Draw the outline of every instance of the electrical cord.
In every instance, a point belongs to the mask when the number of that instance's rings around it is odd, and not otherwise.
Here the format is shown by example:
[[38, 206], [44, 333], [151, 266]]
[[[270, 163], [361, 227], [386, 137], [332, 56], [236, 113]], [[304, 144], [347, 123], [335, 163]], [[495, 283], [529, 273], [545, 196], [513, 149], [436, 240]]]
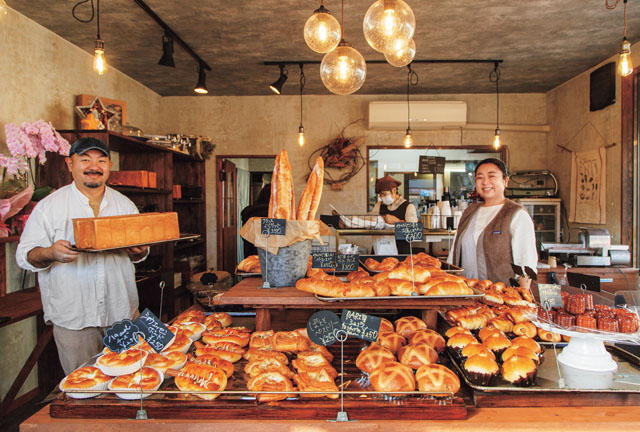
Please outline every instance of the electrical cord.
[[[94, 18], [95, 14], [94, 3], [93, 5], [93, 0], [82, 0], [75, 4], [72, 9], [72, 16], [78, 21], [83, 23], [87, 23], [91, 22]], [[91, 14], [90, 18], [86, 19], [87, 20], [79, 18], [76, 14], [76, 8], [83, 4], [84, 4], [88, 2], [92, 2], [90, 3], [91, 7]]]

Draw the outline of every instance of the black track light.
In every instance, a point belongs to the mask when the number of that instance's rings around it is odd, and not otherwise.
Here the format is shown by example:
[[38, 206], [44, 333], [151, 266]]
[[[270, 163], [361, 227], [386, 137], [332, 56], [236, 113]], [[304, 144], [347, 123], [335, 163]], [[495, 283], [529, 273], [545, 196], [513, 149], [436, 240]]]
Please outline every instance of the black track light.
[[282, 88], [288, 77], [288, 74], [286, 69], [285, 68], [284, 64], [279, 64], [280, 70], [280, 75], [278, 79], [273, 83], [270, 85], [270, 89], [277, 94], [281, 94]]
[[198, 69], [198, 81], [194, 89], [194, 92], [202, 94], [207, 94], [208, 90], [206, 84], [206, 71], [204, 65], [200, 62]]
[[175, 67], [173, 56], [173, 37], [166, 31], [162, 39], [162, 44], [163, 54], [161, 58], [158, 62], [159, 65], [170, 67]]

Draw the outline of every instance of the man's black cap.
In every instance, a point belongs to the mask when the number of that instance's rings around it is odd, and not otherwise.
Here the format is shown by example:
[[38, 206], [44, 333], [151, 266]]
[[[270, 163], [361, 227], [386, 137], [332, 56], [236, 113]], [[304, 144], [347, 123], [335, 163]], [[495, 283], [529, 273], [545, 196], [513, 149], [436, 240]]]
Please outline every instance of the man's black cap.
[[69, 152], [69, 158], [74, 154], [82, 155], [83, 154], [90, 150], [96, 150], [100, 151], [106, 155], [106, 156], [110, 157], [110, 150], [108, 146], [102, 141], [95, 138], [80, 138], [71, 145]]

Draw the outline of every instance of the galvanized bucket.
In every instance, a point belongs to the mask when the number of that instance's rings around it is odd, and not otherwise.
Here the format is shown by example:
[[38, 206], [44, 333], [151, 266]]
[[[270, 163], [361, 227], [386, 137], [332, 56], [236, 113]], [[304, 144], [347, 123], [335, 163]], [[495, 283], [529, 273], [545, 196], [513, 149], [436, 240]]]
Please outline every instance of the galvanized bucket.
[[276, 255], [268, 252], [264, 249], [258, 247], [258, 252], [263, 280], [269, 282], [270, 288], [281, 287], [294, 286], [297, 281], [305, 276], [307, 271], [308, 262], [311, 252], [312, 240], [303, 240], [279, 249]]

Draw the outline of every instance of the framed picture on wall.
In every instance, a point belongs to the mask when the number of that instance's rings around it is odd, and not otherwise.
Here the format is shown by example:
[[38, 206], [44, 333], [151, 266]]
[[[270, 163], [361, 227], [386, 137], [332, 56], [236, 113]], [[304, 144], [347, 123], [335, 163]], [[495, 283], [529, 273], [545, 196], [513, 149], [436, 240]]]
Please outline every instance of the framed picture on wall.
[[92, 95], [81, 94], [76, 96], [76, 129], [98, 129], [116, 131], [120, 131], [122, 126], [127, 122], [126, 102]]

